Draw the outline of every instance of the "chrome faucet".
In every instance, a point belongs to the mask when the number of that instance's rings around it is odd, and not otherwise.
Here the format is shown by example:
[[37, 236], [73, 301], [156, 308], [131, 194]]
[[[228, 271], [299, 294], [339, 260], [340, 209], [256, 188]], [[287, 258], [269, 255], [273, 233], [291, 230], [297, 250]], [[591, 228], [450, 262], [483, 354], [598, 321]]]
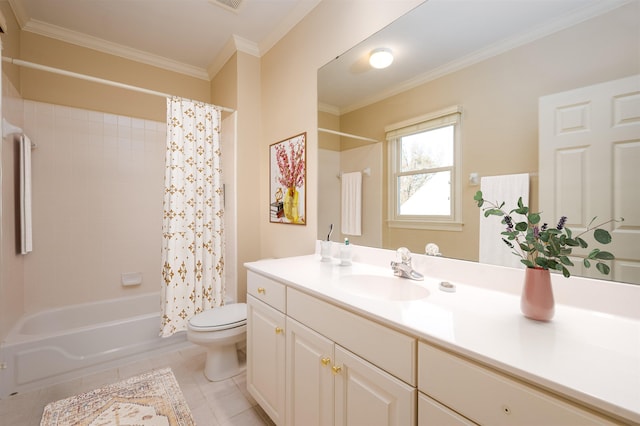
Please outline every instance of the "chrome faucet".
[[393, 270], [395, 276], [420, 281], [424, 279], [423, 275], [413, 269], [411, 263], [411, 253], [406, 247], [402, 247], [397, 250], [397, 261], [391, 261], [391, 266]]

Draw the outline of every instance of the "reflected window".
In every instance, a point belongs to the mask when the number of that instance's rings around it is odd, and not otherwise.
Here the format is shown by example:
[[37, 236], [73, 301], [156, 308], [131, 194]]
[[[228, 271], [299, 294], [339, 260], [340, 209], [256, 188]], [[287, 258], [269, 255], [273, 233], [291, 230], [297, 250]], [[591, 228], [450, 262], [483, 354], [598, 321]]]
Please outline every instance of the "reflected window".
[[461, 116], [459, 107], [455, 107], [387, 127], [387, 138], [389, 142], [390, 178], [390, 225], [394, 227], [449, 229], [460, 228], [459, 196], [460, 120]]

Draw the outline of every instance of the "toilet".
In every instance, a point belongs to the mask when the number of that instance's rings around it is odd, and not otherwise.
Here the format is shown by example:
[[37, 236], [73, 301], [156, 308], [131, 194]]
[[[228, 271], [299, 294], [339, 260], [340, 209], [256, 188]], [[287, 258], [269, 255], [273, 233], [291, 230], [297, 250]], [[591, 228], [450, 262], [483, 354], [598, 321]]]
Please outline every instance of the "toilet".
[[187, 338], [190, 342], [205, 347], [207, 351], [204, 373], [209, 381], [220, 381], [234, 376], [244, 371], [246, 365], [238, 359], [237, 346], [246, 342], [246, 328], [247, 312], [246, 303], [233, 303], [206, 310], [193, 316], [188, 322]]

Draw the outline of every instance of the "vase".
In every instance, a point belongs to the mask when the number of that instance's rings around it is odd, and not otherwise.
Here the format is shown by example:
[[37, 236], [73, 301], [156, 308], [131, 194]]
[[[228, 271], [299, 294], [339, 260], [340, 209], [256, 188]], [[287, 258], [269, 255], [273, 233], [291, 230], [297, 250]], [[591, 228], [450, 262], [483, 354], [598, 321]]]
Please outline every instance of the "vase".
[[525, 275], [524, 285], [521, 297], [521, 310], [525, 317], [535, 320], [542, 321], [550, 321], [554, 315], [554, 299], [549, 270], [540, 268], [526, 268]]
[[284, 199], [283, 205], [285, 217], [292, 222], [296, 223], [299, 219], [298, 210], [298, 201], [299, 193], [295, 187], [291, 187], [287, 189]]

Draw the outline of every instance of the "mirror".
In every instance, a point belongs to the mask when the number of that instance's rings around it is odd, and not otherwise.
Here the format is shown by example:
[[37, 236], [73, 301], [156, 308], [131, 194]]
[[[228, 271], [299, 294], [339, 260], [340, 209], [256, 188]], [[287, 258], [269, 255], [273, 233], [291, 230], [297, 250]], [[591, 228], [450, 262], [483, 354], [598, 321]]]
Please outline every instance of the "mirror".
[[[471, 173], [484, 176], [530, 173], [530, 205], [535, 211], [538, 207], [538, 101], [540, 97], [640, 73], [640, 1], [581, 0], [519, 1], [482, 0], [471, 1], [429, 0], [318, 70], [319, 177], [318, 182], [318, 239], [326, 239], [330, 222], [335, 224], [332, 240], [340, 242], [341, 173], [370, 169], [370, 175], [362, 174], [362, 236], [348, 236], [356, 244], [393, 249], [404, 246], [416, 253], [424, 253], [426, 243], [436, 242], [444, 256], [478, 262], [480, 214], [472, 196], [481, 187], [468, 181]], [[462, 232], [395, 228], [388, 226], [385, 127], [456, 105], [462, 106]], [[391, 48], [395, 60], [387, 70], [372, 69], [367, 63], [368, 52], [379, 47]], [[610, 280], [592, 268], [584, 271], [584, 275]]]

